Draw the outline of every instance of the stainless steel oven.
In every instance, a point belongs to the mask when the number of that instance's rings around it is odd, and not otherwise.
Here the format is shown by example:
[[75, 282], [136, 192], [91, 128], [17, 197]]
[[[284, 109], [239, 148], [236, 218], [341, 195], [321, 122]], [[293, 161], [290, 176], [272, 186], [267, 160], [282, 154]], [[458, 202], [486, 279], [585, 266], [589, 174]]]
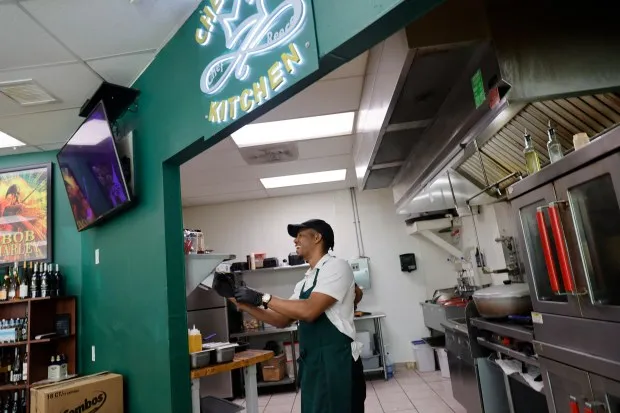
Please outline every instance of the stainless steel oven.
[[511, 203], [516, 213], [519, 226], [522, 255], [535, 311], [553, 314], [619, 322], [620, 318], [620, 127], [616, 127], [590, 144], [585, 148], [571, 154], [512, 187]]

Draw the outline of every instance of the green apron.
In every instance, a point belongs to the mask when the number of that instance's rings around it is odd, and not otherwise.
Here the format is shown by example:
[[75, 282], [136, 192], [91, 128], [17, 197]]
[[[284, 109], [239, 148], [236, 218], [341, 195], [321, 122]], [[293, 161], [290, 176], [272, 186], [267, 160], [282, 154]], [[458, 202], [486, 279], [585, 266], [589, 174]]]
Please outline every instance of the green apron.
[[[331, 322], [324, 312], [313, 322], [306, 322], [300, 321], [298, 330], [300, 346], [299, 371], [302, 396], [302, 413], [352, 413], [352, 402], [353, 382], [352, 377], [353, 359], [351, 351], [352, 339], [339, 331]], [[305, 291], [305, 282], [302, 288], [299, 299], [308, 299], [316, 286], [319, 270], [317, 269], [312, 287]]]

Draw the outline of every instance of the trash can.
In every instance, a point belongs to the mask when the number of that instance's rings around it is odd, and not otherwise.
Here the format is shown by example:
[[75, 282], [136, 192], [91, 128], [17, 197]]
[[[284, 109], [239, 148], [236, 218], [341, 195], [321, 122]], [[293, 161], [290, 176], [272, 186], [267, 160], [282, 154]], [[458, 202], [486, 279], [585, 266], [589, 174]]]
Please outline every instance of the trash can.
[[444, 378], [450, 378], [450, 374], [448, 361], [447, 354], [445, 348], [436, 348], [435, 350], [437, 354], [438, 359], [441, 372], [441, 376]]
[[435, 365], [435, 360], [434, 351], [432, 347], [423, 340], [416, 340], [412, 342], [412, 347], [414, 355], [417, 365], [417, 369], [421, 372], [428, 372], [436, 370]]

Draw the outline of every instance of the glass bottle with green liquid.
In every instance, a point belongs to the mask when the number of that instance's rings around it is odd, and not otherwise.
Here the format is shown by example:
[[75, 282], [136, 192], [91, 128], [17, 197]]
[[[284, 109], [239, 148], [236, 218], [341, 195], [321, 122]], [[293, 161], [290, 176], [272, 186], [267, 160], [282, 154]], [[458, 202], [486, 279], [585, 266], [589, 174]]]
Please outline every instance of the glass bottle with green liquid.
[[535, 149], [532, 142], [532, 138], [525, 129], [524, 134], [525, 147], [523, 151], [528, 175], [531, 175], [541, 170], [541, 166], [540, 161], [538, 154]]

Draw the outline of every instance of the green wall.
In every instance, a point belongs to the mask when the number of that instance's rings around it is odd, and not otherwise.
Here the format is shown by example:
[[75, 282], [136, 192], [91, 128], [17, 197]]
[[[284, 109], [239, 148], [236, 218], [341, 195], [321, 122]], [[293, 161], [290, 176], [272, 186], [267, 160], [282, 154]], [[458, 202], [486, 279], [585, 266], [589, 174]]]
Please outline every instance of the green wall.
[[[82, 279], [81, 244], [80, 235], [77, 231], [64, 186], [56, 160], [56, 151], [49, 151], [26, 154], [7, 156], [0, 156], [0, 169], [48, 163], [53, 162], [52, 202], [53, 262], [58, 263], [65, 277], [66, 293], [78, 297], [78, 326], [81, 321], [79, 314], [82, 307]], [[81, 329], [78, 327], [78, 346], [81, 338]], [[84, 364], [78, 353], [78, 367]]]
[[[330, 35], [319, 34], [317, 42], [313, 24], [306, 27], [303, 35], [307, 39], [308, 65], [300, 70], [300, 75], [290, 81], [287, 89], [235, 122], [212, 125], [204, 119], [209, 112], [209, 102], [199, 89], [196, 80], [204, 67], [213, 57], [207, 47], [199, 48], [193, 41], [199, 15], [194, 13], [165, 47], [133, 86], [141, 91], [137, 112], [123, 120], [124, 128], [135, 130], [136, 183], [139, 191], [137, 206], [104, 225], [82, 233], [83, 302], [81, 347], [84, 373], [111, 370], [125, 375], [127, 412], [169, 413], [188, 412], [190, 408], [190, 386], [187, 347], [187, 336], [179, 165], [213, 145], [235, 130], [297, 93], [346, 60], [338, 56], [327, 56], [319, 62], [319, 50], [335, 50], [347, 39], [350, 49], [340, 48], [342, 56], [354, 56], [381, 40], [427, 9], [431, 1], [411, 2], [393, 1], [384, 3], [390, 5], [391, 17], [403, 3], [409, 13], [413, 4], [422, 4], [419, 12], [397, 20], [399, 25], [390, 20], [381, 30], [371, 22], [385, 15], [385, 10], [375, 7], [381, 0], [365, 1], [361, 4], [348, 0], [346, 9], [340, 6], [328, 7], [325, 0], [317, 1], [316, 27], [330, 27], [330, 33], [336, 33], [333, 23], [341, 19], [349, 26], [343, 35], [330, 40]], [[269, 60], [259, 57], [255, 68], [262, 74], [269, 66]], [[363, 20], [353, 24], [348, 14], [353, 8]], [[94, 249], [100, 249], [100, 265], [94, 263]], [[96, 346], [96, 360], [91, 362], [91, 346]], [[364, 30], [372, 31], [359, 37], [354, 34]], [[355, 38], [364, 39], [364, 43], [356, 43]]]

